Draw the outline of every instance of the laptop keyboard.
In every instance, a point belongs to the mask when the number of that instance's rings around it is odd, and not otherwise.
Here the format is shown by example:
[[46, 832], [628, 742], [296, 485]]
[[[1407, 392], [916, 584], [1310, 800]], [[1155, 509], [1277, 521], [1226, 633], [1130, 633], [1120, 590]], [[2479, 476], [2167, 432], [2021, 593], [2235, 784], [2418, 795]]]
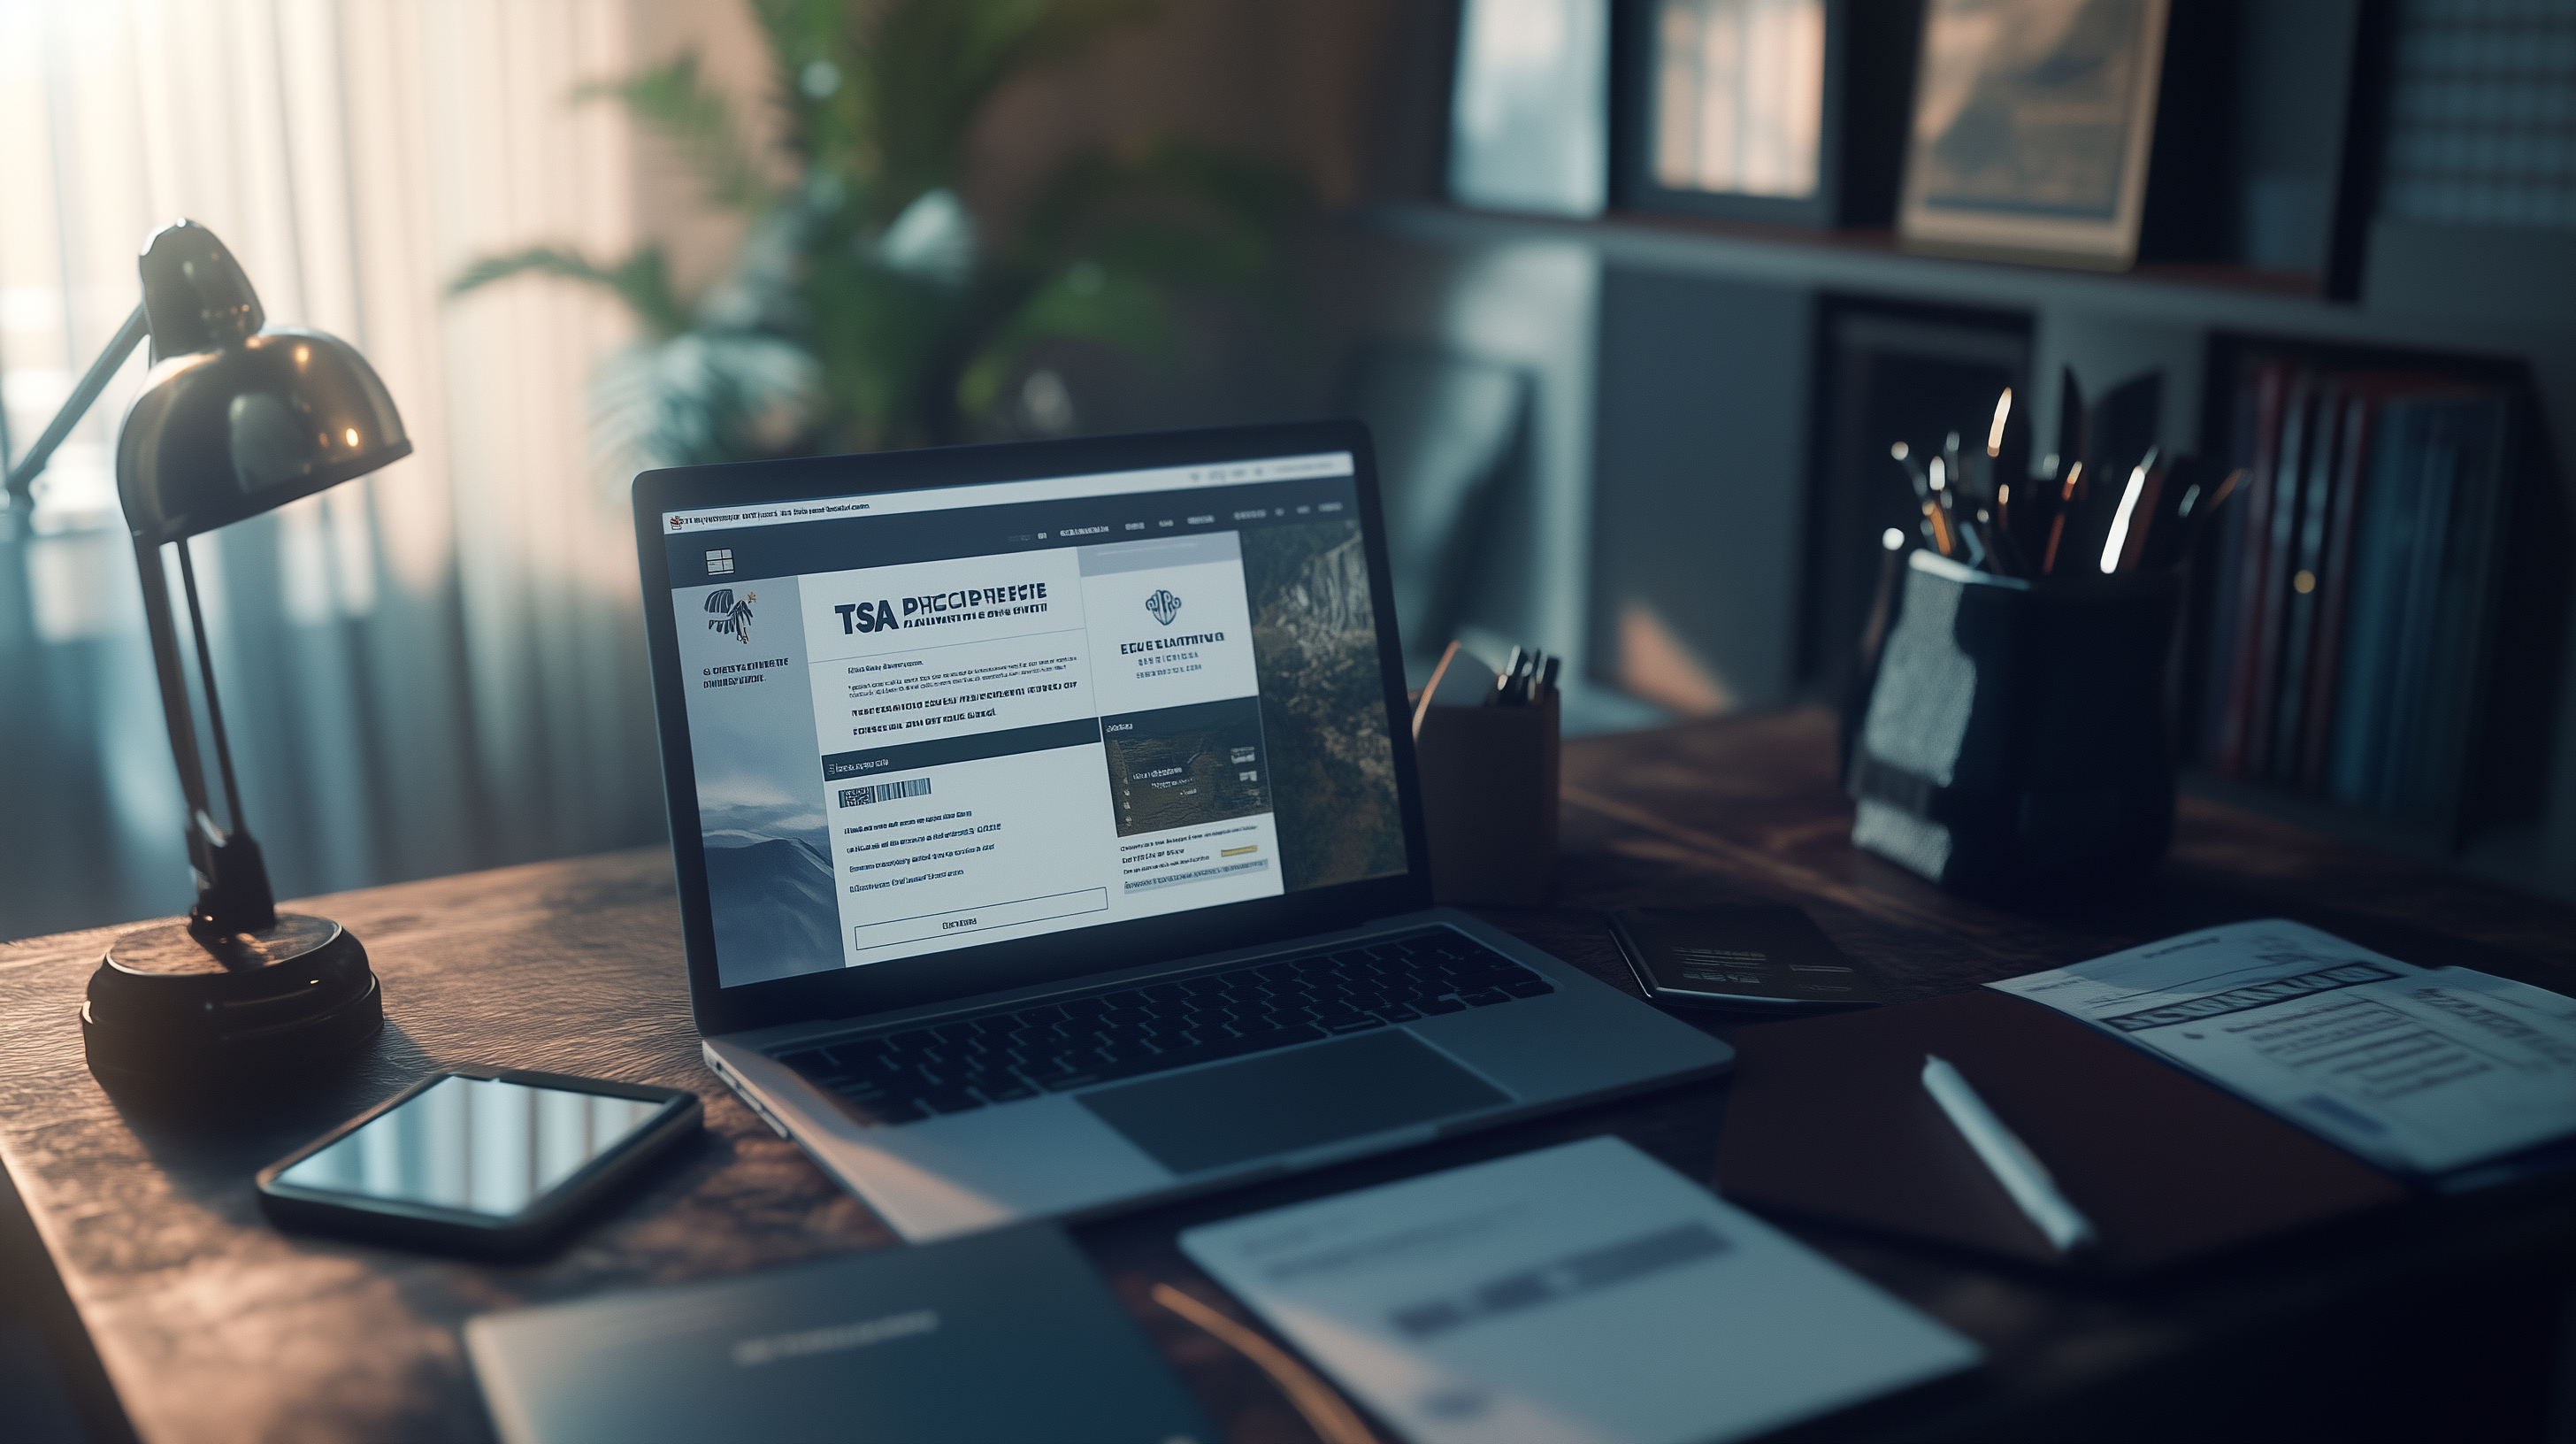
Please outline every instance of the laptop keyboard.
[[1262, 963], [901, 1031], [856, 1037], [779, 1055], [777, 1059], [850, 1104], [856, 1115], [874, 1123], [900, 1123], [1329, 1038], [1554, 992], [1539, 974], [1449, 929], [1433, 929], [1323, 954]]

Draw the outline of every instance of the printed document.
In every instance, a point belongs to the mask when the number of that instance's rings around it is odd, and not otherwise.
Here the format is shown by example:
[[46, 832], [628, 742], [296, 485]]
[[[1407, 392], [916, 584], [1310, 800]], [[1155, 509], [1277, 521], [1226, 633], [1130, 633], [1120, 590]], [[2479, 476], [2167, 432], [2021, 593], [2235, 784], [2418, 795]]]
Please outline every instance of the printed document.
[[2576, 999], [2459, 967], [2428, 969], [2397, 961], [2295, 922], [2275, 918], [2208, 930], [1989, 986], [2040, 1002], [2131, 1040], [2386, 1168], [2433, 1175], [2504, 1156], [2576, 1132]]
[[1414, 1444], [1507, 1440], [1530, 1444], [1695, 1444], [1750, 1436], [1974, 1366], [1980, 1349], [1620, 1141], [1606, 1136], [1189, 1230], [1179, 1240], [1189, 1256]]

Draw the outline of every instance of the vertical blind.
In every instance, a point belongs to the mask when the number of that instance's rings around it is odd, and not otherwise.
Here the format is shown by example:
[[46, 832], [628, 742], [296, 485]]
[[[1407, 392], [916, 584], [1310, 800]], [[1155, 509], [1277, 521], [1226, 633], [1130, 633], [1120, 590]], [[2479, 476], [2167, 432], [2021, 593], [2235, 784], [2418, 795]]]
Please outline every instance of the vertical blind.
[[[612, 107], [574, 105], [576, 86], [630, 69], [624, 5], [607, 0], [0, 0], [0, 450], [19, 455], [137, 301], [135, 256], [151, 230], [184, 216], [209, 225], [241, 259], [275, 324], [313, 326], [354, 342], [379, 370], [409, 425], [416, 453], [377, 474], [198, 540], [195, 553], [246, 810], [283, 897], [651, 841], [662, 827], [623, 478], [596, 463], [584, 438], [584, 380], [594, 360], [629, 334], [620, 312], [592, 295], [529, 281], [449, 301], [445, 286], [473, 256], [545, 240], [615, 255], [632, 239], [630, 136]], [[49, 468], [32, 517], [0, 524], [0, 939], [169, 913], [190, 902], [176, 785], [111, 473], [114, 427], [145, 369], [138, 355]]]

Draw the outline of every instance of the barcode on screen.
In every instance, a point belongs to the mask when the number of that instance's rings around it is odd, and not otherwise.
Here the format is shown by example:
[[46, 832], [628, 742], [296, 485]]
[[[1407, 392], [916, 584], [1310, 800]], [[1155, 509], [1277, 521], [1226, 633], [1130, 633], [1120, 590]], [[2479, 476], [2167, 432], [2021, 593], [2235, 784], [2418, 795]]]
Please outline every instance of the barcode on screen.
[[838, 794], [838, 803], [841, 808], [929, 795], [932, 789], [930, 779], [925, 777], [899, 781], [891, 781], [862, 787], [841, 789]]

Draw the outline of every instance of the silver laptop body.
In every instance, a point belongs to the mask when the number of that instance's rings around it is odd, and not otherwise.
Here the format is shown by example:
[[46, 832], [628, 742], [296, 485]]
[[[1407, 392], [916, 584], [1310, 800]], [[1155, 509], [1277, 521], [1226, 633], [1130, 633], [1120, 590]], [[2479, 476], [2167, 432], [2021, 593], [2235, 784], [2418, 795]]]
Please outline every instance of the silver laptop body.
[[708, 1064], [767, 1120], [914, 1242], [1038, 1218], [1088, 1215], [1335, 1161], [1723, 1069], [1728, 1047], [1456, 909], [1433, 908], [1369, 439], [1356, 422], [1325, 422], [665, 470], [637, 478], [634, 505], [692, 997]]

